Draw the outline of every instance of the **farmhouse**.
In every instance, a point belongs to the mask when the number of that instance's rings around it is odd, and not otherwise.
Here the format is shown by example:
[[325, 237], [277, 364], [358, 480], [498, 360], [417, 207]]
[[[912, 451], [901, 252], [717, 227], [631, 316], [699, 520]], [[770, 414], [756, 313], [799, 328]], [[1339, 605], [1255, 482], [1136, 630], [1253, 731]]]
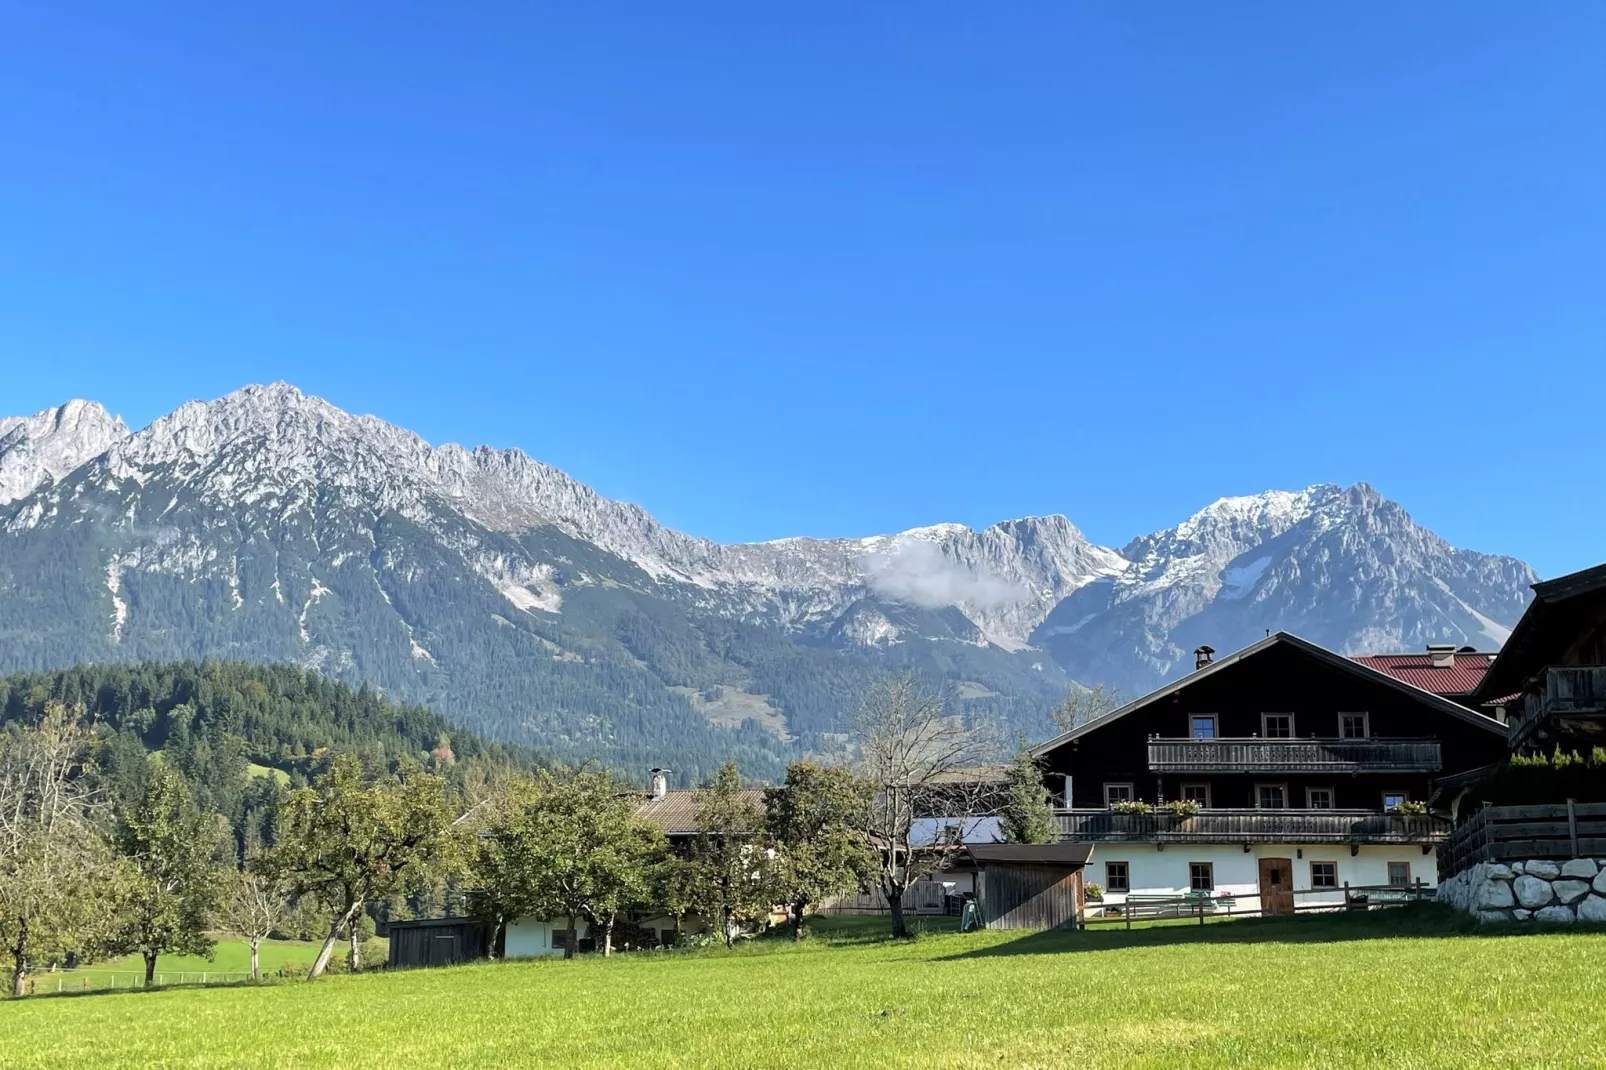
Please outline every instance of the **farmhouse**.
[[[696, 790], [670, 790], [667, 783], [667, 770], [655, 768], [651, 772], [651, 790], [640, 797], [635, 814], [661, 827], [672, 849], [685, 850], [698, 832], [698, 814], [703, 793]], [[508, 924], [500, 953], [507, 958], [558, 956], [564, 955], [567, 936], [567, 919], [518, 918]], [[614, 940], [617, 946], [647, 947], [673, 944], [681, 928], [700, 931], [701, 924], [693, 919], [690, 925], [665, 913], [641, 917], [615, 925]], [[577, 951], [594, 950], [595, 944], [583, 919], [576, 919]], [[763, 805], [763, 789], [743, 789], [739, 794], [742, 799], [759, 807]]]
[[1034, 749], [1060, 805], [1055, 817], [1062, 840], [1097, 844], [1098, 858], [1087, 879], [1102, 884], [1105, 904], [1123, 904], [1130, 896], [1230, 896], [1268, 914], [1345, 901], [1345, 886], [1434, 886], [1437, 849], [1450, 831], [1448, 817], [1425, 809], [1434, 776], [1488, 764], [1505, 752], [1506, 726], [1496, 719], [1391, 674], [1282, 632], [1220, 659], [1201, 647], [1195, 672]]
[[1458, 822], [1440, 855], [1440, 897], [1489, 921], [1606, 922], [1606, 716], [1606, 565], [1534, 585], [1535, 598], [1480, 684], [1475, 699], [1510, 711], [1509, 757], [1442, 783], [1441, 792], [1455, 797]]

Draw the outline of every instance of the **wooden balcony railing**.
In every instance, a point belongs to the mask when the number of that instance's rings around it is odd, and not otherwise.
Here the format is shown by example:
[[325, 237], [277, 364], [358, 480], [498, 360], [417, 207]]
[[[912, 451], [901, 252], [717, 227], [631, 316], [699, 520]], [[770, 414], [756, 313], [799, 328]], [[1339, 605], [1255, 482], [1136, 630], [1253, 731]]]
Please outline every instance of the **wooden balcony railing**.
[[1393, 739], [1265, 739], [1261, 738], [1155, 739], [1148, 742], [1148, 768], [1154, 772], [1196, 773], [1377, 772], [1437, 772], [1443, 767], [1439, 743], [1431, 740]]
[[1526, 693], [1521, 706], [1510, 719], [1510, 744], [1514, 749], [1524, 744], [1539, 727], [1553, 717], [1586, 717], [1593, 714], [1606, 714], [1606, 665], [1546, 668], [1537, 688]]
[[1191, 817], [1178, 817], [1162, 811], [1146, 814], [1126, 814], [1103, 810], [1057, 811], [1054, 818], [1061, 839], [1088, 841], [1126, 841], [1164, 843], [1242, 842], [1434, 845], [1444, 840], [1450, 829], [1448, 820], [1424, 815], [1395, 815], [1363, 810], [1276, 810], [1206, 809]]
[[1585, 667], [1554, 667], [1546, 670], [1538, 712], [1542, 715], [1562, 715], [1606, 712], [1606, 666], [1589, 666]]

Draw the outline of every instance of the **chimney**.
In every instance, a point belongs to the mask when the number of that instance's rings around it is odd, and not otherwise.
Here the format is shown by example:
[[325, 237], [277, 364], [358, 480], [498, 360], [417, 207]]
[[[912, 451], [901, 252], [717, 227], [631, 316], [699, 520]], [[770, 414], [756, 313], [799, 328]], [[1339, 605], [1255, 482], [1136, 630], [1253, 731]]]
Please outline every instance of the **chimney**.
[[1195, 650], [1196, 663], [1195, 666], [1196, 671], [1212, 664], [1213, 659], [1214, 649], [1207, 645], [1202, 645]]
[[1434, 668], [1454, 668], [1455, 662], [1456, 648], [1454, 644], [1428, 644], [1427, 650]]
[[667, 774], [673, 770], [655, 767], [650, 770], [651, 774], [651, 800], [656, 801], [663, 799], [667, 793]]

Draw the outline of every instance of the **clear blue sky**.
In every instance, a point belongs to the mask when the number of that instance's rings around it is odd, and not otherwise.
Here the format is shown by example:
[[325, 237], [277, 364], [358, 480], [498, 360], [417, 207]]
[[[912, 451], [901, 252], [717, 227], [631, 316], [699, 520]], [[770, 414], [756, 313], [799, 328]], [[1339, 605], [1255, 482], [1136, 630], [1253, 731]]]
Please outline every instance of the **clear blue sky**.
[[1404, 3], [918, 4], [11, 4], [0, 22], [0, 413], [29, 412], [72, 396], [96, 397], [137, 426], [185, 401], [276, 378], [443, 441], [516, 445], [680, 528], [722, 540], [871, 533], [948, 519], [979, 525], [1022, 514], [1062, 512], [1107, 544], [1172, 523], [1221, 494], [1366, 479], [1457, 544], [1522, 555], [1547, 575], [1606, 560], [1606, 3]]

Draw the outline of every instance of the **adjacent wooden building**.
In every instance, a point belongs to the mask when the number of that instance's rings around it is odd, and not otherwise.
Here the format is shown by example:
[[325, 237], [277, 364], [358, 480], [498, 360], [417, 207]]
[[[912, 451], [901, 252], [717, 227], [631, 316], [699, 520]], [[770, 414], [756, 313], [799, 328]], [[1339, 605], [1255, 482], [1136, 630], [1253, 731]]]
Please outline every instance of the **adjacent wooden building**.
[[484, 957], [488, 953], [486, 924], [472, 918], [454, 917], [389, 922], [389, 967], [441, 966], [461, 963]]
[[966, 849], [976, 868], [976, 900], [982, 926], [991, 929], [1051, 930], [1081, 925], [1084, 912], [1084, 871], [1093, 852], [1092, 844], [1063, 842], [1049, 845], [971, 844]]

